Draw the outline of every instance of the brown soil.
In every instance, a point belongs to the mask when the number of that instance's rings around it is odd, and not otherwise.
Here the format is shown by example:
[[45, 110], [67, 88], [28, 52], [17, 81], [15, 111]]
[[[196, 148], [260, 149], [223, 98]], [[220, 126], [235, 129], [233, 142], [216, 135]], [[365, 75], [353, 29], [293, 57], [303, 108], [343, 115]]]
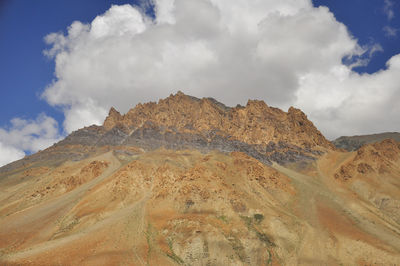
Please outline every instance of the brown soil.
[[[193, 150], [175, 151], [162, 149], [151, 152], [136, 150], [121, 152], [121, 147], [101, 148], [83, 161], [67, 161], [55, 167], [51, 161], [43, 161], [40, 167], [28, 168], [0, 180], [0, 261], [2, 265], [171, 265], [177, 264], [202, 265], [353, 265], [361, 264], [393, 265], [400, 261], [399, 162], [396, 158], [396, 147], [388, 142], [366, 148], [361, 153], [328, 152], [318, 160], [270, 167], [243, 153], [235, 152], [229, 153], [213, 152], [205, 154]], [[335, 178], [342, 168], [343, 176]], [[383, 175], [380, 170], [383, 166], [387, 167]]]

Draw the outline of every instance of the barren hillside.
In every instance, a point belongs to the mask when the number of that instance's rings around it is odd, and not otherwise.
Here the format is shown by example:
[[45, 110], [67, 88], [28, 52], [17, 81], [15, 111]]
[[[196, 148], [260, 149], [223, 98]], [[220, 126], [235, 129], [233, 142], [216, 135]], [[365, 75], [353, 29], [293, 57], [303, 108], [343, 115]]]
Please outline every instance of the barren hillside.
[[300, 110], [292, 108], [287, 112], [271, 107], [260, 101], [251, 101], [244, 107], [227, 107], [210, 98], [199, 99], [179, 93], [157, 103], [140, 104], [123, 116], [112, 108], [103, 126], [93, 126], [76, 131], [53, 147], [0, 168], [0, 261], [2, 265], [284, 265], [397, 265], [400, 260], [400, 143], [390, 140], [364, 146], [356, 152], [345, 152], [334, 148]]

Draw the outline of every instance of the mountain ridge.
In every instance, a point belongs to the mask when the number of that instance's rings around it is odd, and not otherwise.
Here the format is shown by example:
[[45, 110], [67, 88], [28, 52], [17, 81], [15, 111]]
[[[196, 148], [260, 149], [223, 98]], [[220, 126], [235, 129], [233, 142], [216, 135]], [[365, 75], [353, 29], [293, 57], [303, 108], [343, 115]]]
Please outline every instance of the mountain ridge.
[[249, 100], [246, 106], [228, 107], [212, 98], [204, 98], [200, 99], [179, 92], [157, 102], [139, 103], [122, 116], [114, 107], [110, 108], [109, 114], [105, 120], [103, 126], [91, 126], [74, 132], [64, 140], [56, 145], [77, 144], [101, 146], [112, 145], [124, 145], [140, 147], [146, 150], [153, 150], [162, 147], [173, 149], [195, 148], [207, 152], [213, 150], [218, 150], [225, 152], [240, 151], [268, 164], [274, 162], [285, 163], [314, 158], [328, 149], [335, 149], [333, 145], [324, 137], [302, 111], [291, 107], [287, 113], [277, 108], [267, 106], [263, 101]]
[[[206, 152], [217, 150], [224, 152], [240, 151], [267, 164], [274, 162], [282, 164], [305, 160], [313, 160], [326, 151], [335, 149], [332, 143], [326, 139], [301, 110], [292, 107], [286, 112], [274, 107], [269, 107], [264, 101], [254, 100], [249, 100], [246, 106], [228, 107], [212, 98], [198, 98], [184, 94], [179, 91], [162, 100], [158, 102], [140, 103], [128, 111], [126, 115], [121, 115], [114, 107], [110, 108], [109, 114], [105, 119], [102, 126], [93, 125], [74, 131], [64, 139], [36, 155], [34, 154], [0, 168], [1, 172], [20, 167], [29, 161], [36, 161], [46, 155], [46, 150], [62, 149], [63, 146], [83, 145], [87, 151], [91, 147], [124, 146], [138, 147], [147, 150], [153, 150], [163, 147], [170, 149], [179, 149], [194, 148]], [[177, 119], [165, 122], [161, 121], [180, 111], [184, 114], [189, 111], [188, 105], [192, 107], [189, 119]], [[59, 152], [60, 160], [74, 157], [83, 158], [79, 154]], [[195, 114], [202, 106], [206, 109], [202, 111], [203, 119], [199, 119]], [[229, 121], [229, 114], [237, 120]], [[175, 106], [176, 110], [168, 111]], [[232, 134], [236, 129], [239, 133]], [[228, 116], [228, 121], [223, 120]], [[206, 112], [211, 109], [212, 113]]]
[[398, 141], [400, 141], [400, 133], [398, 132], [385, 132], [381, 133], [371, 134], [365, 135], [343, 136], [339, 137], [331, 142], [338, 148], [342, 148], [348, 151], [352, 151], [356, 150], [360, 148], [364, 145], [366, 144], [370, 144], [382, 141], [386, 139], [392, 139]]
[[[238, 140], [251, 144], [267, 143], [271, 141], [277, 142], [290, 140], [292, 144], [297, 144], [302, 147], [307, 146], [320, 146], [328, 148], [333, 148], [330, 142], [323, 137], [323, 136], [302, 111], [291, 106], [287, 113], [277, 108], [269, 107], [264, 101], [256, 100], [249, 100], [246, 106], [228, 107], [212, 98], [204, 98], [200, 99], [195, 97], [186, 95], [179, 91], [175, 95], [171, 95], [165, 99], [161, 99], [158, 103], [152, 102], [138, 105], [130, 110], [123, 116], [113, 108], [110, 109], [109, 115], [105, 120], [103, 126], [108, 130], [118, 125], [122, 127], [139, 127], [146, 121], [151, 121], [157, 124], [168, 127], [174, 127], [184, 132], [218, 130], [233, 137]], [[301, 133], [300, 137], [294, 136]], [[268, 127], [268, 132], [264, 127]]]

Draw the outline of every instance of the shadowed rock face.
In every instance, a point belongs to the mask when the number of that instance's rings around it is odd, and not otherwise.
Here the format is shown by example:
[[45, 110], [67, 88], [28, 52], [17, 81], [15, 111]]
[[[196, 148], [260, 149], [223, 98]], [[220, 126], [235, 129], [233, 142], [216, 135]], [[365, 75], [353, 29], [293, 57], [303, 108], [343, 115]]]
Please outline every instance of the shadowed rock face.
[[221, 135], [216, 131], [203, 132], [203, 134], [195, 134], [177, 131], [176, 129], [169, 129], [161, 128], [149, 122], [146, 125], [135, 130], [129, 135], [119, 128], [115, 127], [108, 131], [100, 131], [93, 127], [82, 130], [82, 132], [76, 131], [65, 139], [56, 145], [57, 146], [76, 144], [100, 147], [103, 146], [130, 146], [142, 148], [147, 151], [154, 150], [162, 147], [173, 150], [196, 149], [206, 153], [215, 150], [226, 152], [240, 151], [259, 160], [264, 163], [270, 164], [273, 161], [283, 164], [289, 162], [314, 159], [314, 156], [319, 155], [319, 151], [310, 149], [306, 149], [280, 141], [277, 143], [271, 141], [266, 145], [249, 144], [238, 140], [227, 138]]
[[230, 108], [211, 98], [200, 99], [178, 92], [178, 93], [156, 103], [139, 104], [123, 116], [112, 107], [102, 127], [92, 126], [74, 132], [56, 145], [67, 145], [76, 144], [92, 146], [116, 146], [120, 145], [140, 147], [146, 150], [153, 150], [163, 147], [174, 150], [195, 149], [205, 152], [216, 150], [224, 152], [241, 151], [269, 165], [273, 161], [283, 164], [289, 162], [312, 159], [317, 155], [321, 154], [324, 149], [330, 149], [334, 147], [322, 135], [300, 110], [291, 107], [287, 113], [275, 108], [269, 107], [262, 101], [249, 101], [246, 107], [240, 107]]

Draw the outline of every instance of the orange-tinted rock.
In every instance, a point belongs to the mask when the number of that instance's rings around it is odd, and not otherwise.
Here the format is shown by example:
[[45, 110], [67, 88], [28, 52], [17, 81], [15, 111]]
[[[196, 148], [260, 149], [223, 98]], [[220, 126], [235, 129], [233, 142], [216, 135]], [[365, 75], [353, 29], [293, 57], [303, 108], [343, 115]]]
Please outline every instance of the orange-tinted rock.
[[113, 107], [112, 107], [109, 112], [109, 114], [104, 122], [104, 124], [103, 126], [108, 130], [112, 129], [122, 118], [121, 114]]
[[395, 164], [400, 158], [400, 143], [397, 142], [391, 139], [387, 139], [380, 142], [371, 144], [367, 144], [358, 149], [355, 155], [352, 159], [341, 166], [339, 170], [338, 169], [334, 175], [336, 179], [337, 178], [346, 181], [354, 177], [361, 175], [367, 175], [374, 172], [381, 174], [383, 174], [391, 172], [392, 164]]
[[104, 123], [104, 127], [109, 129], [118, 124], [122, 124], [130, 128], [137, 128], [142, 126], [145, 122], [150, 121], [158, 126], [163, 126], [169, 128], [174, 128], [181, 132], [194, 133], [200, 133], [212, 130], [216, 130], [225, 137], [232, 138], [250, 144], [267, 144], [271, 141], [275, 142], [284, 141], [305, 148], [320, 146], [330, 149], [334, 149], [333, 145], [325, 138], [301, 110], [291, 107], [287, 113], [277, 108], [269, 107], [264, 101], [254, 100], [249, 100], [245, 108], [240, 106], [233, 108], [227, 107], [211, 98], [198, 99], [179, 92], [161, 100], [157, 103], [152, 102], [138, 105], [126, 114], [121, 116], [115, 109], [111, 109], [109, 114]]

